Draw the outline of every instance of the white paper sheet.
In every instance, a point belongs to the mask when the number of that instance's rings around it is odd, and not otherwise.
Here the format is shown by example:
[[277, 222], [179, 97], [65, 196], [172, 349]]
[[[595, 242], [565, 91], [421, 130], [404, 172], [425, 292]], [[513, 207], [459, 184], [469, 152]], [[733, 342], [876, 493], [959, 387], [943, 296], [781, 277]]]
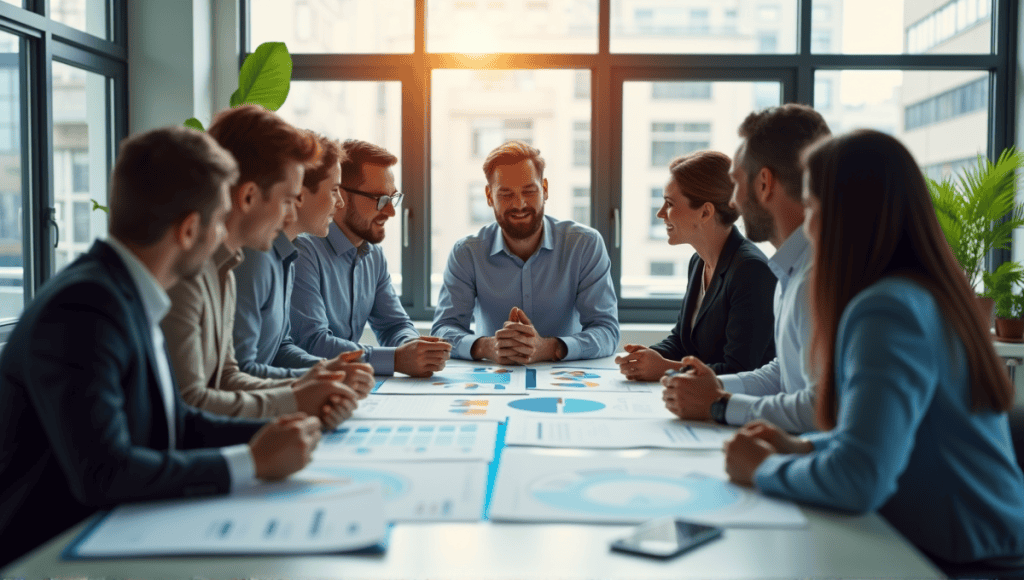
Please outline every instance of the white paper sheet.
[[617, 366], [588, 366], [584, 364], [576, 365], [560, 363], [553, 365], [536, 366], [536, 390], [548, 390], [586, 392], [614, 392], [661, 393], [662, 387], [658, 382], [640, 382], [626, 380]]
[[372, 394], [360, 402], [359, 406], [353, 414], [353, 419], [395, 419], [450, 420], [505, 421], [504, 406], [491, 401], [495, 399], [500, 400], [506, 397], [451, 397], [431, 395], [406, 395], [400, 396]]
[[536, 419], [525, 417], [516, 417], [508, 422], [505, 440], [506, 445], [517, 445], [572, 448], [640, 448], [644, 447], [686, 449], [721, 449], [723, 443], [735, 433], [734, 429], [714, 425], [669, 419], [647, 420], [588, 421], [553, 419]]
[[595, 452], [507, 448], [503, 453], [490, 509], [491, 520], [588, 523], [639, 523], [662, 516], [676, 516], [695, 522], [723, 526], [748, 527], [803, 527], [807, 521], [795, 504], [766, 497], [755, 491], [728, 483], [724, 478], [721, 455], [701, 459], [680, 454], [678, 462], [666, 461], [665, 455], [637, 457], [626, 455], [633, 452]]
[[362, 483], [377, 482], [382, 489], [384, 501], [384, 512], [388, 521], [479, 521], [482, 516], [487, 484], [487, 464], [483, 462], [458, 461], [454, 462], [410, 462], [364, 463], [324, 461], [316, 460], [303, 470], [308, 476]]
[[377, 394], [438, 394], [475, 396], [480, 394], [495, 395], [521, 395], [526, 393], [526, 369], [522, 367], [508, 366], [509, 367], [478, 365], [451, 365], [427, 378], [417, 378], [404, 376], [386, 377], [383, 383], [373, 392]]
[[497, 431], [497, 423], [485, 421], [417, 421], [385, 420], [381, 421], [350, 419], [333, 432], [324, 434], [313, 455], [314, 460], [357, 461], [460, 460], [474, 460], [488, 462], [493, 460]]
[[382, 491], [378, 484], [351, 484], [351, 480], [336, 481], [297, 474], [284, 482], [260, 484], [243, 494], [224, 496], [129, 504], [115, 508], [77, 547], [75, 554], [80, 557], [123, 557], [153, 555], [323, 553], [347, 551], [375, 545], [385, 539], [386, 529]]
[[552, 416], [569, 419], [670, 419], [675, 416], [666, 409], [660, 395], [649, 393], [575, 393], [533, 392], [530, 396], [522, 397], [493, 396], [465, 397], [442, 397], [430, 395], [383, 396], [372, 395], [363, 400], [352, 416], [358, 419], [421, 419], [428, 420], [461, 419], [503, 421], [508, 417], [522, 416], [540, 418]]

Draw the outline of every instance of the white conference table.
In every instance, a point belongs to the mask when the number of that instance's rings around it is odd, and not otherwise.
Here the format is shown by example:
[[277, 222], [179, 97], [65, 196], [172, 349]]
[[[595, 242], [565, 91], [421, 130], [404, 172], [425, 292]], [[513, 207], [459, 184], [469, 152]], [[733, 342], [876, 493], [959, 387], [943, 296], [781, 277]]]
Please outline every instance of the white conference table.
[[[631, 526], [478, 522], [400, 523], [393, 526], [387, 551], [381, 555], [191, 557], [65, 561], [60, 558], [61, 551], [86, 525], [77, 525], [0, 572], [1, 577], [114, 577], [235, 578], [239, 577], [324, 578], [478, 578], [482, 579], [543, 578], [578, 579], [591, 578], [791, 578], [796, 577], [935, 578], [943, 576], [923, 555], [877, 514], [854, 516], [801, 507], [809, 525], [798, 529], [727, 529], [722, 538], [668, 561], [657, 561], [609, 551], [609, 541], [626, 534]], [[656, 450], [580, 451], [575, 453], [663, 457], [666, 463], [681, 464], [689, 457], [723, 456], [721, 451]], [[565, 453], [561, 450], [537, 450], [536, 454]], [[609, 359], [589, 362], [608, 363]]]

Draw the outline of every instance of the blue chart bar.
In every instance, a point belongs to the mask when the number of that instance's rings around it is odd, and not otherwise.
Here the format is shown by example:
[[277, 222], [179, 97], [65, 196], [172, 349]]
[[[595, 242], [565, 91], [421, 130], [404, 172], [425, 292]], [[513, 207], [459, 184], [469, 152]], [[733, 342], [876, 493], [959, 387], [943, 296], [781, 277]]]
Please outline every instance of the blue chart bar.
[[309, 534], [311, 538], [319, 535], [324, 514], [324, 510], [320, 509], [315, 512]]
[[277, 520], [271, 520], [268, 524], [265, 531], [264, 536], [268, 539], [272, 537], [276, 529], [278, 522]]
[[229, 534], [232, 527], [232, 521], [227, 521], [221, 526], [220, 535], [222, 538], [227, 536]]

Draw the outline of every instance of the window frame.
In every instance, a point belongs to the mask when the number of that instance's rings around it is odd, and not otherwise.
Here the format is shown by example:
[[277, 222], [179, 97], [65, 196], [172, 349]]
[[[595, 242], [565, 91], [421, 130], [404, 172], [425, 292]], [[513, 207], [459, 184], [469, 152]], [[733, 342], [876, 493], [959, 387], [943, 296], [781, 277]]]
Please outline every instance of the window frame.
[[105, 152], [106, 167], [88, 169], [110, 174], [117, 145], [127, 134], [128, 124], [127, 49], [127, 0], [106, 0], [107, 17], [105, 39], [74, 28], [50, 18], [50, 0], [28, 0], [24, 8], [0, 2], [0, 30], [20, 37], [20, 101], [22, 180], [22, 220], [24, 300], [26, 304], [32, 300], [41, 285], [55, 273], [55, 249], [57, 236], [71, 236], [72, 232], [59, 231], [52, 217], [55, 213], [53, 141], [53, 91], [52, 70], [54, 61], [102, 75], [108, 79], [104, 106], [108, 148]]
[[[992, 0], [992, 51], [987, 54], [902, 54], [868, 55], [812, 52], [812, 0], [798, 0], [797, 49], [793, 54], [669, 54], [611, 53], [610, 48], [611, 0], [598, 0], [598, 48], [595, 54], [487, 54], [468, 60], [456, 53], [431, 53], [426, 50], [426, 0], [414, 0], [414, 52], [410, 54], [293, 54], [293, 80], [400, 81], [402, 85], [402, 147], [398, 153], [402, 166], [403, 190], [410, 193], [402, 204], [406, 226], [402, 251], [402, 302], [412, 319], [432, 320], [430, 301], [430, 265], [431, 199], [430, 166], [431, 145], [430, 98], [432, 71], [442, 69], [589, 69], [591, 86], [591, 225], [601, 233], [612, 261], [612, 277], [617, 294], [621, 291], [621, 223], [622, 199], [621, 166], [623, 83], [630, 81], [779, 81], [782, 87], [782, 102], [813, 104], [814, 77], [817, 70], [947, 70], [988, 71], [990, 81], [988, 157], [1015, 142], [1015, 79], [1019, 8], [1014, 0]], [[668, 322], [676, 319], [679, 299], [619, 299], [619, 322]], [[239, 65], [249, 52], [249, 0], [241, 0]], [[990, 267], [1010, 259], [1009, 249], [990, 255]]]

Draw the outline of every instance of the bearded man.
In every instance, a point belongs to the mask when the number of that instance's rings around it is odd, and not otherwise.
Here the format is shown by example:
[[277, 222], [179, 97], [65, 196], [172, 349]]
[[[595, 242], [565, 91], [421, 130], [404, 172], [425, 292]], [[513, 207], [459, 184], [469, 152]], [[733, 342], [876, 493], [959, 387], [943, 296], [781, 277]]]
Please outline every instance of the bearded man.
[[596, 230], [572, 221], [560, 221], [543, 213], [548, 194], [548, 180], [543, 176], [545, 163], [538, 149], [520, 141], [510, 141], [493, 150], [482, 165], [488, 183], [485, 189], [488, 205], [494, 209], [496, 222], [457, 242], [449, 256], [431, 333], [453, 344], [453, 357], [476, 360], [486, 359], [502, 364], [527, 364], [535, 362], [597, 358], [612, 355], [619, 341], [617, 301], [612, 282], [610, 262], [603, 240]]
[[[294, 240], [299, 253], [295, 263], [295, 278], [290, 310], [292, 340], [301, 348], [318, 357], [332, 358], [343, 352], [362, 349], [364, 362], [370, 363], [378, 375], [400, 372], [413, 376], [425, 377], [443, 369], [449, 357], [451, 345], [435, 337], [420, 337], [393, 288], [384, 253], [378, 245], [385, 237], [384, 224], [396, 215], [395, 208], [404, 195], [396, 190], [392, 168], [398, 159], [382, 147], [360, 140], [347, 140], [341, 145], [347, 160], [341, 166], [341, 192], [344, 206], [335, 213], [327, 237], [323, 238], [302, 234]], [[368, 321], [381, 346], [358, 344]]]

